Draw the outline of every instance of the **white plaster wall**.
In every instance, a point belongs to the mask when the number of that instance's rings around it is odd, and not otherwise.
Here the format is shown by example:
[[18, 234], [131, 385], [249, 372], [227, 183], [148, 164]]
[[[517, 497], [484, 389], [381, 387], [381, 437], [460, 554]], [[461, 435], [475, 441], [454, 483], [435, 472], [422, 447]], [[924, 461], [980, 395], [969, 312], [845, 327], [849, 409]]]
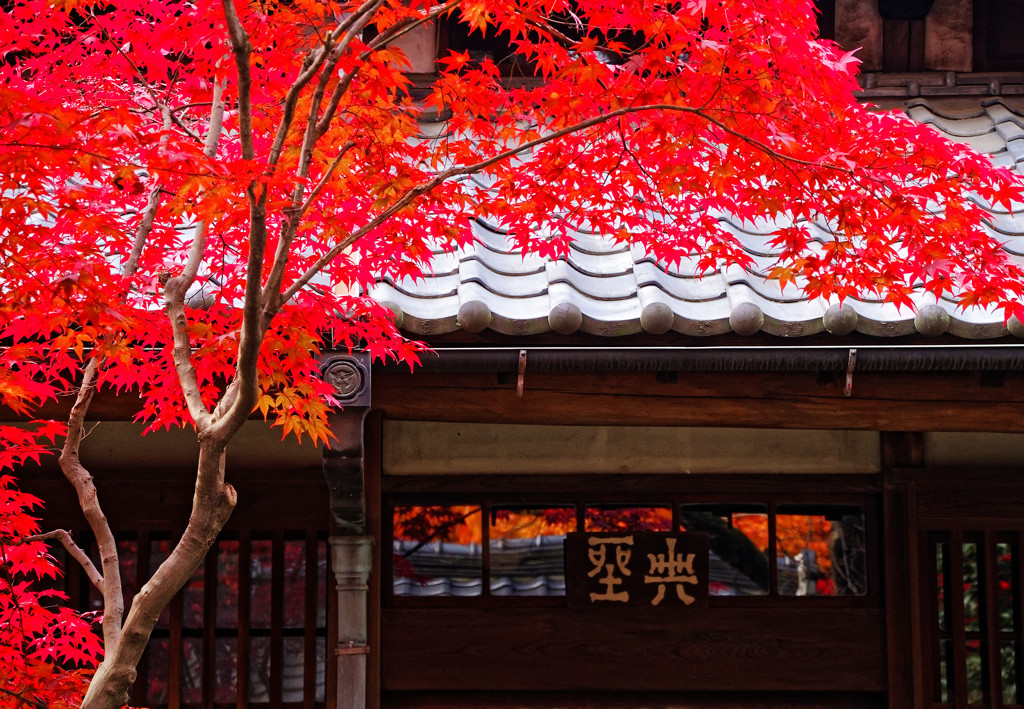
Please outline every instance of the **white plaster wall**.
[[976, 468], [991, 467], [1024, 467], [1024, 434], [988, 433], [925, 433], [925, 463], [927, 467], [972, 467]]
[[879, 434], [872, 432], [695, 428], [505, 425], [390, 421], [384, 423], [384, 473], [396, 475], [436, 474], [603, 473], [870, 473], [879, 471]]
[[[87, 423], [88, 434], [82, 442], [81, 457], [86, 467], [107, 470], [133, 470], [153, 467], [193, 469], [197, 463], [198, 445], [195, 431], [190, 429], [159, 430], [143, 436], [143, 425], [126, 422], [104, 422]], [[227, 465], [228, 470], [245, 468], [266, 470], [277, 468], [282, 470], [323, 466], [320, 447], [309, 443], [298, 444], [293, 435], [282, 442], [280, 428], [274, 428], [260, 421], [247, 421], [229, 445]], [[41, 458], [44, 467], [56, 466], [55, 456]]]

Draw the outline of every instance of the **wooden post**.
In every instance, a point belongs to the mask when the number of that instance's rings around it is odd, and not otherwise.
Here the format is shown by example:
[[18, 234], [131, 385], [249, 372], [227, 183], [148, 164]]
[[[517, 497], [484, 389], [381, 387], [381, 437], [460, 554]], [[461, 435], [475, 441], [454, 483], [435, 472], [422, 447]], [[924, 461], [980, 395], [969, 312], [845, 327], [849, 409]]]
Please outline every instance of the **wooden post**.
[[335, 439], [323, 448], [323, 469], [330, 493], [331, 509], [337, 535], [330, 538], [331, 564], [336, 583], [336, 696], [336, 709], [365, 709], [367, 702], [366, 692], [367, 657], [370, 650], [367, 640], [368, 584], [373, 564], [373, 538], [366, 535], [366, 505], [364, 481], [364, 423], [370, 404], [370, 360], [366, 353], [327, 357], [321, 368], [322, 377], [334, 387], [336, 400], [345, 408], [330, 416], [329, 424]]
[[337, 709], [363, 709], [366, 705], [366, 680], [367, 658], [370, 649], [367, 642], [367, 604], [368, 582], [372, 568], [373, 548], [373, 537], [349, 535], [330, 538], [332, 570], [335, 574], [338, 612], [336, 653], [337, 657]]
[[901, 481], [894, 481], [892, 471], [900, 468], [921, 467], [924, 463], [924, 449], [923, 434], [919, 432], [881, 432], [881, 460], [883, 471], [883, 501], [886, 619], [888, 641], [889, 709], [911, 709], [915, 704], [915, 694], [920, 695], [919, 668], [915, 668], [915, 657], [919, 649], [917, 628], [920, 591], [918, 578], [916, 519], [913, 507], [913, 486]]

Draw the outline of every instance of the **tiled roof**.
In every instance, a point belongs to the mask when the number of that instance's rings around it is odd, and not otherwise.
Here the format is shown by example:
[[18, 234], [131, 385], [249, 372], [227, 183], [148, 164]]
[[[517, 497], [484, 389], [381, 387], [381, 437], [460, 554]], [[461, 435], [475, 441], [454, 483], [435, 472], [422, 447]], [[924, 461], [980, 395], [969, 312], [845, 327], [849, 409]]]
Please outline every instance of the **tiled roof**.
[[[679, 268], [666, 268], [637, 247], [617, 245], [587, 233], [577, 233], [567, 258], [551, 261], [518, 252], [496, 226], [479, 219], [472, 226], [476, 244], [453, 253], [436, 252], [431, 274], [421, 279], [379, 283], [371, 294], [394, 311], [403, 330], [415, 336], [438, 335], [462, 330], [472, 333], [488, 329], [503, 334], [525, 336], [553, 331], [564, 335], [579, 332], [605, 336], [674, 332], [696, 336], [767, 333], [785, 338], [827, 332], [840, 336], [854, 332], [883, 337], [919, 334], [930, 336], [947, 334], [974, 341], [1006, 335], [1002, 312], [957, 308], [953, 301], [921, 295], [916, 313], [881, 301], [849, 299], [842, 305], [808, 298], [793, 286], [784, 290], [761, 275], [771, 260], [770, 227], [750, 225], [722, 214], [719, 222], [738, 239], [755, 263], [751, 270], [731, 265], [699, 277], [694, 264], [683, 262]], [[887, 107], [900, 107], [912, 118], [991, 156], [995, 163], [1024, 175], [1024, 75], [973, 76], [938, 74], [877, 77], [866, 82], [865, 96]], [[1024, 263], [1024, 216], [994, 210], [986, 229], [1001, 241], [1012, 257]], [[1024, 329], [1012, 320], [1011, 334], [1024, 337]], [[1012, 90], [1001, 96], [986, 96], [994, 89]], [[983, 95], [963, 95], [974, 86]], [[892, 95], [920, 97], [894, 101]]]

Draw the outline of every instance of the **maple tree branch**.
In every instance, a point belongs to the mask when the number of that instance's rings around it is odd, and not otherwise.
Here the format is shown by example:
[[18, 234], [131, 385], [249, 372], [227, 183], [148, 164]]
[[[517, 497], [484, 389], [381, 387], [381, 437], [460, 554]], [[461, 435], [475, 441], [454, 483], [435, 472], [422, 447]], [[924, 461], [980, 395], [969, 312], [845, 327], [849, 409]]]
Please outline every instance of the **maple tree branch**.
[[0, 686], [0, 692], [16, 699], [21, 702], [37, 708], [38, 709], [49, 709], [48, 705], [42, 701], [24, 696], [24, 693], [20, 693]]
[[213, 158], [217, 152], [222, 131], [224, 108], [223, 94], [224, 90], [224, 81], [214, 81], [213, 88], [209, 122], [206, 138], [204, 142], [204, 153], [207, 158]]
[[420, 185], [410, 188], [369, 222], [355, 231], [328, 251], [303, 273], [282, 295], [279, 302], [284, 304], [299, 291], [329, 263], [363, 236], [379, 226], [418, 197], [429, 192], [451, 178], [474, 174], [480, 171], [552, 141], [606, 122], [617, 117], [651, 111], [668, 111], [685, 113], [697, 116], [782, 163], [798, 164], [817, 170], [831, 170], [850, 176], [857, 175], [853, 169], [824, 163], [820, 164], [794, 157], [783, 155], [764, 143], [731, 128], [702, 109], [672, 104], [646, 104], [634, 106], [626, 106], [570, 125], [521, 144], [473, 164], [446, 170]]
[[104, 594], [104, 580], [102, 575], [82, 548], [76, 544], [68, 531], [63, 529], [57, 529], [49, 532], [23, 537], [20, 543], [28, 543], [36, 541], [46, 541], [55, 540], [61, 543], [70, 556], [82, 567], [91, 582], [100, 592]]
[[319, 71], [320, 75], [310, 105], [300, 159], [309, 162], [308, 152], [312, 149], [311, 141], [314, 137], [312, 128], [328, 83], [338, 61], [353, 39], [360, 36], [377, 11], [383, 4], [385, 0], [367, 0], [362, 5], [349, 15], [314, 49], [307, 54], [299, 74], [288, 90], [282, 108], [282, 117], [268, 159], [268, 166], [276, 165], [294, 118], [294, 113], [302, 91]]
[[300, 215], [304, 214], [316, 200], [347, 153], [356, 146], [355, 141], [350, 141], [343, 145], [337, 156], [333, 159], [331, 163], [320, 179], [310, 192], [306, 199], [298, 208]]
[[[368, 49], [359, 55], [360, 61], [366, 61], [372, 52], [403, 35], [420, 25], [434, 20], [441, 15], [457, 6], [460, 0], [449, 0], [449, 2], [431, 9], [424, 18], [412, 21], [396, 30], [394, 26], [384, 31], [370, 42]], [[353, 71], [345, 73], [335, 86], [323, 114], [317, 123], [315, 136], [320, 139], [327, 131], [336, 114], [341, 101], [358, 72]]]
[[[206, 220], [198, 220], [193, 226], [193, 238], [182, 274], [168, 279], [164, 285], [165, 309], [172, 328], [172, 357], [189, 412], [197, 426], [201, 428], [209, 423], [209, 412], [202, 398], [195, 369], [191, 361], [191, 348], [185, 304], [188, 289], [195, 283], [199, 267], [204, 258], [208, 234]], [[213, 89], [213, 98], [210, 117], [210, 126], [205, 140], [204, 155], [210, 159], [216, 154], [222, 130], [223, 108], [223, 83], [215, 82]]]
[[222, 0], [221, 4], [229, 34], [229, 38], [235, 60], [238, 77], [238, 92], [239, 134], [243, 159], [251, 160], [255, 157], [252, 132], [251, 77], [251, 70], [249, 62], [252, 51], [252, 46], [235, 8], [233, 0]]
[[102, 570], [104, 610], [102, 625], [104, 643], [108, 648], [116, 645], [120, 637], [124, 608], [117, 545], [108, 521], [101, 508], [93, 479], [80, 460], [80, 445], [85, 434], [84, 427], [85, 417], [95, 393], [100, 363], [97, 358], [90, 358], [83, 371], [82, 381], [68, 419], [68, 427], [65, 441], [58, 459], [61, 470], [76, 491], [80, 506], [96, 540]]
[[392, 42], [416, 28], [422, 25], [433, 21], [458, 6], [460, 0], [450, 0], [446, 3], [432, 8], [421, 18], [405, 20], [405, 22], [393, 25], [374, 37], [367, 45], [371, 50], [375, 50]]
[[[132, 247], [125, 268], [124, 276], [129, 279], [136, 273], [144, 246], [152, 230], [153, 225], [160, 202], [160, 197], [164, 191], [158, 181], [151, 189], [143, 215], [134, 235]], [[169, 129], [171, 118], [170, 112], [166, 108], [163, 112], [163, 126], [165, 130]], [[160, 142], [165, 143], [166, 139]]]

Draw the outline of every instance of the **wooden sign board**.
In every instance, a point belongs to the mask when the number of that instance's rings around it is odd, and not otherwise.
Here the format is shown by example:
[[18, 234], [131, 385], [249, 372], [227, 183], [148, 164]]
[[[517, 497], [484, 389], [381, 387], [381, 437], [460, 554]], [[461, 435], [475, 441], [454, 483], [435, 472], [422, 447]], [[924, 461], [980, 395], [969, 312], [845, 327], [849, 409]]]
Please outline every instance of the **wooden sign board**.
[[660, 609], [707, 608], [709, 582], [709, 539], [707, 534], [678, 532], [633, 532], [593, 533], [568, 533], [565, 544], [566, 593], [569, 607], [575, 609], [603, 607], [647, 607]]

